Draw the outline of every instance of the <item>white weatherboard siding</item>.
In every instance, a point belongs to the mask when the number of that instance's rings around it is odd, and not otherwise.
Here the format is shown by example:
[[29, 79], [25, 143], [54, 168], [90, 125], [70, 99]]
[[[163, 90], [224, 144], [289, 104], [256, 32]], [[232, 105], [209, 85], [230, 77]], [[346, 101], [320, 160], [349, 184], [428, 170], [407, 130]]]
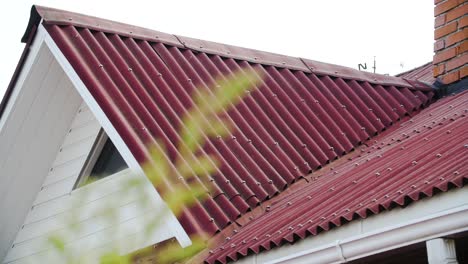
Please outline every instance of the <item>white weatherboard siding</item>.
[[48, 172], [50, 165], [53, 161], [73, 117], [81, 102], [79, 94], [75, 91], [59, 65], [55, 62], [51, 53], [41, 40], [44, 32], [40, 30], [30, 51], [30, 55], [24, 65], [5, 111], [0, 120], [0, 261], [4, 258], [24, 220]]

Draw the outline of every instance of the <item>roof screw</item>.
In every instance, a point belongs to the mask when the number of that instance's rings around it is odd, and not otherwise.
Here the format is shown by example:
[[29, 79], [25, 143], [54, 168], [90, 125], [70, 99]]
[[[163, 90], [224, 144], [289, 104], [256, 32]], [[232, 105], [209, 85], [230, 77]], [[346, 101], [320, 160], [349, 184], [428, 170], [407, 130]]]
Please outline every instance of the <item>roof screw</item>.
[[259, 186], [262, 184], [259, 182], [255, 183]]
[[344, 105], [340, 106], [344, 109], [346, 109], [346, 105]]
[[216, 136], [217, 139], [221, 139], [221, 136], [219, 135]]
[[163, 75], [160, 73], [158, 73], [157, 76], [160, 77]]
[[238, 230], [236, 229], [233, 230], [234, 233], [238, 233]]
[[228, 180], [224, 181], [228, 184], [231, 182]]
[[302, 147], [305, 148], [308, 146], [305, 144], [303, 144]]
[[236, 138], [236, 136], [231, 136], [231, 138], [235, 140]]
[[101, 64], [99, 64], [99, 68], [103, 68], [103, 65]]
[[249, 216], [249, 220], [253, 220], [255, 218], [253, 216]]
[[249, 139], [248, 138], [247, 143], [251, 143], [252, 141], [253, 140]]
[[184, 178], [181, 176], [178, 177], [179, 180], [183, 180]]
[[269, 234], [264, 235], [268, 238], [270, 238], [272, 236]]
[[271, 206], [267, 206], [266, 209], [267, 213], [268, 212], [271, 210]]
[[313, 221], [314, 220], [310, 219], [306, 222], [309, 223], [313, 223]]
[[313, 198], [311, 196], [307, 196], [307, 199], [310, 200]]
[[383, 197], [385, 198], [389, 198], [389, 195], [387, 194]]
[[359, 163], [354, 163], [355, 168], [356, 167], [359, 166]]
[[424, 141], [428, 141], [429, 139], [425, 137], [424, 140]]
[[154, 37], [158, 39], [160, 37], [157, 35]]
[[355, 180], [354, 179], [353, 184], [357, 184], [357, 181]]
[[298, 227], [302, 228], [304, 225], [302, 224], [298, 224]]
[[392, 171], [392, 168], [390, 167], [386, 169], [388, 170], [386, 171]]
[[332, 215], [333, 217], [337, 216], [337, 213], [333, 213]]
[[293, 204], [291, 202], [287, 202], [287, 206], [289, 206]]
[[369, 108], [369, 111], [372, 112], [374, 110], [371, 108]]
[[399, 106], [402, 108], [405, 106], [402, 104]]
[[221, 246], [220, 249], [223, 250], [224, 250], [224, 246]]
[[465, 143], [464, 148], [468, 148], [468, 144], [466, 144]]
[[277, 94], [272, 94], [273, 97], [277, 97]]
[[257, 60], [259, 58], [255, 57], [254, 56], [254, 60]]
[[200, 49], [203, 49], [203, 46], [200, 46]]
[[228, 241], [232, 239], [230, 237], [226, 237], [226, 241]]
[[412, 119], [409, 120], [410, 123], [414, 123], [414, 120]]
[[330, 147], [328, 148], [332, 151], [334, 151], [334, 147]]
[[396, 108], [392, 108], [392, 111], [395, 112], [396, 110]]
[[294, 229], [291, 225], [290, 227], [289, 225], [288, 230], [290, 230], [290, 231]]
[[210, 183], [211, 182], [214, 182], [214, 179], [213, 178], [209, 178]]
[[193, 81], [189, 78], [189, 79], [186, 80], [189, 82]]
[[417, 161], [412, 161], [412, 165], [417, 165]]
[[282, 234], [282, 231], [280, 230], [277, 231], [278, 234]]
[[317, 100], [315, 100], [315, 103], [319, 103], [319, 101]]
[[441, 158], [443, 156], [439, 153], [437, 154], [436, 155], [437, 158]]
[[380, 176], [381, 174], [378, 172], [375, 173], [376, 176]]
[[403, 192], [404, 191], [400, 190], [396, 193], [401, 194], [403, 194]]
[[382, 120], [379, 118], [375, 119], [380, 122]]
[[411, 188], [414, 189], [418, 186], [415, 185], [412, 185]]
[[278, 142], [276, 141], [275, 140], [274, 145], [278, 145]]
[[296, 170], [297, 172], [298, 168], [297, 166], [293, 168], [295, 169], [293, 170]]
[[253, 238], [254, 241], [258, 241], [258, 238], [256, 237]]
[[366, 128], [365, 127], [361, 127], [361, 130], [365, 130]]
[[241, 240], [243, 241], [240, 243], [245, 244], [247, 243], [246, 240]]
[[445, 178], [444, 177], [440, 177], [439, 180], [443, 181]]
[[399, 148], [402, 150], [404, 150], [406, 148], [403, 146]]
[[451, 130], [447, 130], [446, 132], [447, 134], [451, 134]]
[[227, 54], [230, 54], [232, 52], [228, 51], [227, 50]]
[[333, 187], [329, 189], [330, 192], [335, 190]]
[[372, 198], [372, 202], [376, 202], [378, 200], [374, 198], [373, 200]]
[[305, 99], [302, 98], [300, 101], [303, 102], [305, 102]]
[[231, 244], [231, 248], [234, 248], [236, 246], [233, 242], [233, 244]]
[[214, 222], [214, 218], [210, 218], [209, 220], [210, 222]]
[[268, 180], [269, 185], [270, 184], [273, 184], [273, 181], [272, 180]]
[[70, 18], [67, 19], [70, 21], [74, 20], [70, 17]]
[[348, 208], [344, 210], [346, 211], [344, 212], [350, 212], [350, 209]]
[[283, 65], [287, 64], [285, 63], [287, 62], [282, 62]]
[[376, 156], [379, 158], [381, 158], [383, 156], [380, 154]]
[[364, 204], [360, 203], [359, 202], [358, 207], [362, 207], [363, 205]]
[[212, 250], [209, 251], [210, 254], [214, 254], [214, 251]]
[[325, 217], [321, 217], [320, 220], [325, 220], [326, 218]]
[[128, 68], [128, 72], [129, 70], [131, 73], [132, 69], [133, 68]]
[[454, 171], [453, 174], [455, 175], [459, 175], [461, 173], [458, 171]]
[[334, 171], [334, 174], [338, 174], [338, 171]]
[[244, 180], [242, 180], [241, 183], [244, 184], [247, 182]]

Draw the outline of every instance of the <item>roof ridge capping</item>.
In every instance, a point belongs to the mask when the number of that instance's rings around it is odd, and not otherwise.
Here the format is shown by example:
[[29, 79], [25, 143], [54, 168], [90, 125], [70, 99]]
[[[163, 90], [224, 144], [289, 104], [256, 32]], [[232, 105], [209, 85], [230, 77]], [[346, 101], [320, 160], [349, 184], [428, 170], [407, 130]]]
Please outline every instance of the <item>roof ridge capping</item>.
[[45, 7], [37, 5], [32, 5], [30, 19], [26, 30], [21, 40], [22, 42], [26, 42], [30, 34], [34, 34], [33, 28], [39, 24], [42, 20], [44, 24], [65, 25], [71, 25], [90, 29], [153, 42], [158, 42], [174, 46], [181, 48], [185, 48], [200, 52], [256, 63], [312, 73], [319, 75], [324, 75], [367, 82], [375, 84], [386, 85], [392, 85], [416, 90], [429, 91], [434, 90], [429, 85], [419, 81], [410, 80], [403, 78], [361, 71], [348, 67], [306, 59], [240, 47], [187, 37], [169, 34], [145, 28], [114, 21], [53, 8]]

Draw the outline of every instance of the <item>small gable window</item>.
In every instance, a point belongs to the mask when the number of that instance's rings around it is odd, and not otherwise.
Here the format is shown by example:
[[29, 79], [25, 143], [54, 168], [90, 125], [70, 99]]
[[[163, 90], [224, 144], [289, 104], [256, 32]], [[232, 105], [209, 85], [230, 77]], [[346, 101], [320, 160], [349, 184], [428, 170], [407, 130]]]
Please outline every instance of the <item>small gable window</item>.
[[101, 129], [96, 141], [91, 151], [76, 183], [74, 188], [78, 188], [88, 184], [119, 172], [127, 168], [129, 168], [113, 143], [103, 130]]

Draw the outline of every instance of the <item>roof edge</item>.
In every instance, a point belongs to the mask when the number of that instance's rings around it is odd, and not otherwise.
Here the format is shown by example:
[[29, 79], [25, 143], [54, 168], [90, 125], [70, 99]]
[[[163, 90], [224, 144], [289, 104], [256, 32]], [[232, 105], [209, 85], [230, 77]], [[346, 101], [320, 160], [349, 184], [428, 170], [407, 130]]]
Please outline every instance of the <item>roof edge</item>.
[[427, 91], [433, 90], [431, 87], [421, 82], [409, 82], [403, 78], [361, 71], [348, 67], [322, 62], [257, 50], [209, 41], [169, 34], [157, 31], [110, 20], [57, 9], [34, 5], [31, 10], [31, 16], [27, 29], [22, 39], [23, 43], [31, 33], [33, 26], [39, 24], [42, 18], [44, 24], [67, 25], [77, 26], [133, 38], [171, 45], [178, 47], [234, 59], [294, 70], [299, 70], [320, 75], [326, 75], [339, 78], [349, 79], [383, 85], [391, 85], [413, 89]]

